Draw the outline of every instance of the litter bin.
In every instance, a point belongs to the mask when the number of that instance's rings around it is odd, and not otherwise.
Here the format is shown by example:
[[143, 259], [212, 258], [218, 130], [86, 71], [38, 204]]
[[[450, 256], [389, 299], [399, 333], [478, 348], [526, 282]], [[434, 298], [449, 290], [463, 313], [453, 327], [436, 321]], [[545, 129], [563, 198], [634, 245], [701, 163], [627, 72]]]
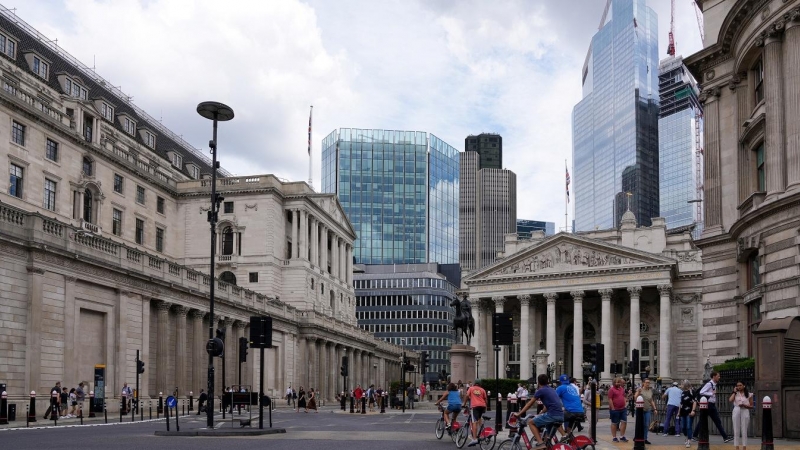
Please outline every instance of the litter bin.
[[16, 419], [16, 404], [8, 404], [8, 420], [11, 421], [15, 421]]

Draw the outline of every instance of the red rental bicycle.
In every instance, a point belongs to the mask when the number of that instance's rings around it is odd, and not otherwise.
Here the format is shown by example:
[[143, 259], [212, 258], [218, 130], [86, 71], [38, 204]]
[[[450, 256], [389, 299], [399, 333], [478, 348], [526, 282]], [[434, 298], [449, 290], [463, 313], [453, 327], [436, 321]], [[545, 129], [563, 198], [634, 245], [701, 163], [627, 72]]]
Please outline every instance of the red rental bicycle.
[[448, 431], [446, 427], [444, 418], [444, 414], [448, 414], [441, 405], [438, 405], [439, 412], [442, 412], [442, 417], [439, 418], [436, 424], [435, 431], [436, 438], [441, 440], [444, 435], [445, 431], [447, 431], [453, 441], [456, 442], [456, 438], [461, 427], [461, 424], [457, 420], [457, 415], [452, 421], [451, 426]]

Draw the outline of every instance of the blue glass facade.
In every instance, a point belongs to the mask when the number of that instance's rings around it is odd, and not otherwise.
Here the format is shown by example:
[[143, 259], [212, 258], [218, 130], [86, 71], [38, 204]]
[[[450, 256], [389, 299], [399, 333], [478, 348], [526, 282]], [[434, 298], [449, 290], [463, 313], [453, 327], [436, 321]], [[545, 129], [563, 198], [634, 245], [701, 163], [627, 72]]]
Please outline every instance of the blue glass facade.
[[575, 198], [575, 231], [617, 227], [629, 203], [641, 226], [650, 226], [651, 218], [659, 215], [658, 120], [659, 105], [658, 90], [658, 58], [657, 17], [654, 11], [646, 6], [645, 0], [612, 0], [611, 18], [593, 37], [589, 55], [583, 74], [583, 86], [584, 98], [573, 108], [573, 174]]
[[551, 236], [555, 234], [555, 222], [534, 221], [536, 220], [517, 219], [516, 224], [516, 232], [520, 238], [530, 238], [532, 232], [537, 231], [544, 231], [546, 236]]
[[688, 70], [683, 63], [681, 57], [670, 57], [660, 62], [659, 73], [659, 84], [661, 108], [659, 122], [659, 149], [660, 215], [665, 218], [668, 229], [697, 224], [695, 231], [699, 237], [701, 229], [699, 222], [698, 203], [689, 203], [689, 201], [699, 199], [698, 195], [702, 196], [702, 189], [698, 190], [698, 178], [702, 176], [696, 153], [695, 120], [700, 120], [697, 113], [700, 109], [698, 98], [698, 89]]
[[348, 129], [333, 130], [322, 142], [322, 192], [336, 193], [356, 232], [358, 238], [354, 244], [354, 256], [356, 264], [458, 263], [458, 249], [459, 158], [457, 150], [432, 134], [406, 131]]

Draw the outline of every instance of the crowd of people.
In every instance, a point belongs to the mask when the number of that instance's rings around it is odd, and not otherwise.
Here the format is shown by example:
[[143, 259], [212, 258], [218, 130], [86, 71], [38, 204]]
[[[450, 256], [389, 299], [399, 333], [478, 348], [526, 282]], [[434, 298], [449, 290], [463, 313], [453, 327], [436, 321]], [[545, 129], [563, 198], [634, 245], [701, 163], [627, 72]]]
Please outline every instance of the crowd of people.
[[53, 415], [61, 419], [66, 419], [78, 417], [79, 412], [78, 405], [83, 403], [86, 397], [84, 389], [85, 385], [84, 382], [80, 382], [76, 387], [69, 389], [62, 386], [59, 380], [49, 392], [52, 393], [57, 391], [58, 395], [52, 398], [51, 402], [44, 415], [44, 420], [49, 420]]

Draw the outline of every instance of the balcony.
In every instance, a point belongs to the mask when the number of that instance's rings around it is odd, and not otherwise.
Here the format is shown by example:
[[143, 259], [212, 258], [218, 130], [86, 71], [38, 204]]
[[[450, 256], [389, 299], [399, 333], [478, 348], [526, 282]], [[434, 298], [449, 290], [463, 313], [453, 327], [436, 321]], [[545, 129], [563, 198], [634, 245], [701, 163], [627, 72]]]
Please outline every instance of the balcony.
[[81, 230], [85, 231], [92, 234], [99, 236], [103, 233], [101, 233], [101, 229], [99, 226], [82, 219], [81, 220]]

